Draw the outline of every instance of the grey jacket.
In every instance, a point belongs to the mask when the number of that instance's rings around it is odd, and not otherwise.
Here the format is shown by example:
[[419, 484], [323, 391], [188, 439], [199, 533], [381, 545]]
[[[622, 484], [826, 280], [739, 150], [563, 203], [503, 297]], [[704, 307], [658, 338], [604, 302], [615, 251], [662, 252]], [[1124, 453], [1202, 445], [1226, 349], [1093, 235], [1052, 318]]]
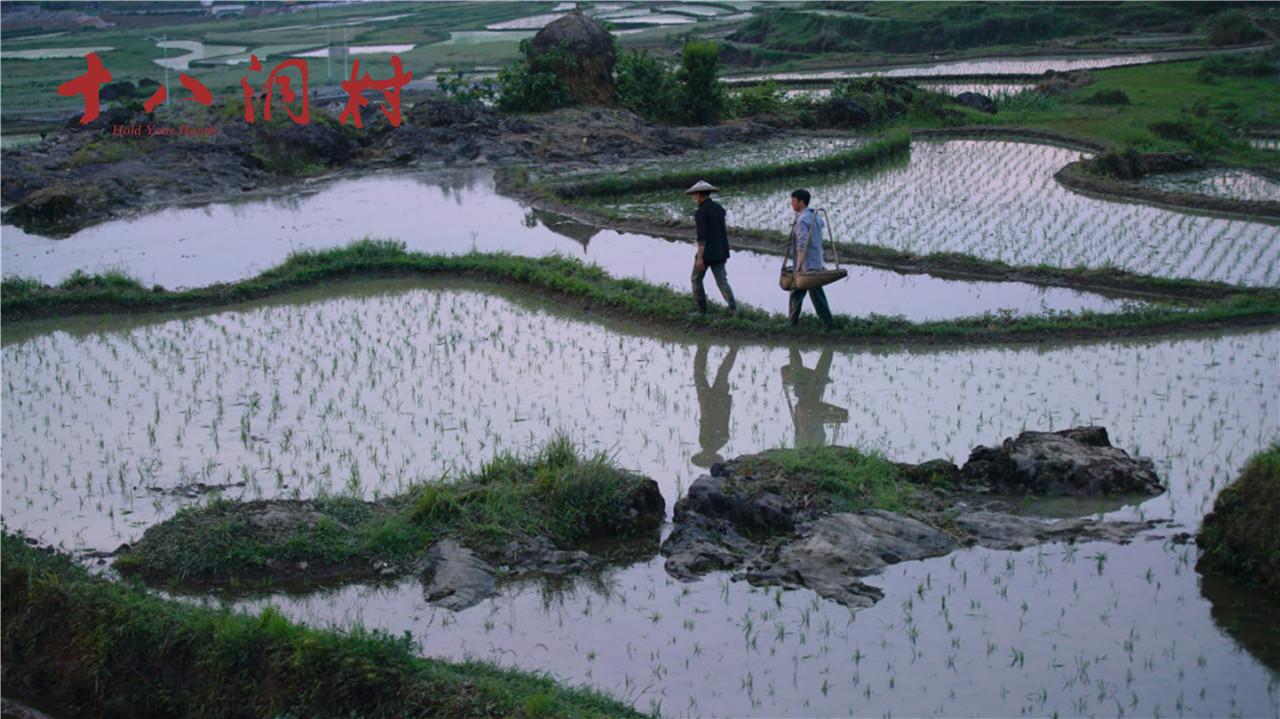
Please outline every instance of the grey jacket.
[[[803, 271], [824, 270], [823, 257], [823, 233], [825, 229], [824, 224], [821, 219], [810, 206], [796, 214], [790, 236], [793, 255], [798, 263], [802, 250], [805, 250], [805, 264], [797, 269]], [[816, 222], [816, 229], [810, 230]]]

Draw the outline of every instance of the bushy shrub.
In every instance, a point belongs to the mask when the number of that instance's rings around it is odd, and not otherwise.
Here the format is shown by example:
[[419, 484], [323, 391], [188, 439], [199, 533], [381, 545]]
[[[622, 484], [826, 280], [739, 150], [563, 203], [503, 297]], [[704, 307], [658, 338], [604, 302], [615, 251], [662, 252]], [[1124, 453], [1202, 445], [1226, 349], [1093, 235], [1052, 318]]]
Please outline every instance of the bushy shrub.
[[437, 75], [437, 85], [440, 91], [447, 97], [459, 103], [465, 103], [489, 101], [493, 100], [497, 92], [491, 79], [487, 78], [471, 82], [465, 80], [463, 71], [457, 71], [456, 74], [441, 73]]
[[733, 117], [744, 117], [775, 112], [781, 109], [785, 102], [784, 93], [774, 81], [770, 80], [761, 84], [745, 88], [730, 95], [728, 101], [728, 114]]
[[690, 41], [684, 47], [682, 53], [682, 66], [677, 75], [680, 83], [680, 103], [685, 121], [694, 124], [716, 124], [726, 113], [726, 93], [719, 79], [719, 48], [713, 41]]
[[1147, 165], [1141, 155], [1132, 147], [1119, 152], [1108, 152], [1098, 156], [1087, 164], [1087, 169], [1096, 174], [1126, 180], [1135, 180], [1144, 177], [1147, 173]]
[[650, 120], [671, 121], [678, 119], [678, 106], [679, 89], [674, 71], [659, 59], [640, 52], [633, 51], [619, 59], [615, 67], [615, 85], [619, 105]]
[[998, 113], [1037, 112], [1051, 112], [1061, 109], [1061, 102], [1056, 96], [1034, 88], [1029, 88], [1020, 92], [998, 94], [994, 99]]
[[543, 112], [573, 105], [574, 100], [567, 84], [559, 78], [576, 67], [576, 58], [563, 46], [541, 53], [535, 53], [530, 42], [526, 38], [519, 46], [524, 59], [506, 65], [499, 71], [497, 103], [499, 110], [506, 112]]
[[1116, 89], [1110, 90], [1100, 90], [1085, 98], [1080, 101], [1081, 104], [1104, 106], [1111, 106], [1130, 105], [1131, 101], [1127, 94], [1122, 90]]
[[1211, 45], [1219, 46], [1245, 44], [1263, 39], [1266, 35], [1247, 14], [1239, 10], [1233, 10], [1219, 14], [1208, 23], [1208, 40]]
[[1272, 76], [1280, 73], [1280, 66], [1273, 59], [1261, 54], [1251, 55], [1219, 55], [1204, 60], [1197, 71], [1197, 79], [1203, 82], [1212, 82], [1219, 78], [1226, 77], [1263, 77]]

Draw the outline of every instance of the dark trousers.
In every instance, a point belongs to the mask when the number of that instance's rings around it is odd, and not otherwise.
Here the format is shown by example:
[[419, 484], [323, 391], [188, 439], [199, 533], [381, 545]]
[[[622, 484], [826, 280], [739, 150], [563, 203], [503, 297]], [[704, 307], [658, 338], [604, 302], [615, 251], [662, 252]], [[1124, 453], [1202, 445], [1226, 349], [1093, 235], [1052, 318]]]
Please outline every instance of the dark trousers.
[[700, 272], [695, 268], [691, 275], [692, 289], [694, 298], [697, 303], [699, 311], [705, 312], [707, 307], [707, 297], [704, 287], [703, 282], [707, 269], [711, 270], [717, 286], [723, 298], [731, 310], [736, 310], [736, 302], [731, 288], [728, 282], [727, 277], [725, 262], [704, 263], [704, 269]]
[[790, 321], [794, 325], [799, 322], [804, 296], [808, 293], [815, 312], [828, 329], [833, 328], [833, 318], [823, 289], [820, 287], [807, 290], [795, 290], [790, 293], [789, 308]]

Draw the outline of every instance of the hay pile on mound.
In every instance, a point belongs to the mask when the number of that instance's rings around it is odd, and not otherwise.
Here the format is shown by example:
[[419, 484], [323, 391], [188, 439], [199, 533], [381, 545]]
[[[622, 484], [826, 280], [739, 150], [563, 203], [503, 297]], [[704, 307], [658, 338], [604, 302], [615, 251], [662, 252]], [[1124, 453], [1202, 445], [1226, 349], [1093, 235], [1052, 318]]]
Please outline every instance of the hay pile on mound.
[[570, 63], [551, 63], [560, 79], [568, 85], [575, 100], [581, 104], [611, 106], [616, 102], [613, 75], [616, 53], [612, 34], [599, 22], [585, 15], [578, 9], [549, 24], [537, 33], [531, 43], [531, 60], [556, 53], [560, 49], [566, 50], [575, 61]]

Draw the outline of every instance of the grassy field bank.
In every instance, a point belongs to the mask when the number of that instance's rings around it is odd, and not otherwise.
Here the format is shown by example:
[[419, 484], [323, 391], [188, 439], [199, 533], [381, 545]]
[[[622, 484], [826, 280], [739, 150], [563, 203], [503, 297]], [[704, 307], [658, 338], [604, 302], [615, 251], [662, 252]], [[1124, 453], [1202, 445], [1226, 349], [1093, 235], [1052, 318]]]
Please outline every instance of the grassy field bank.
[[161, 598], [138, 587], [93, 577], [68, 557], [31, 548], [19, 535], [3, 534], [3, 642], [6, 694], [55, 704], [77, 716], [134, 717], [235, 717], [260, 716], [369, 717], [589, 717], [640, 716], [626, 705], [589, 691], [562, 687], [549, 678], [475, 662], [457, 663], [417, 657], [412, 641], [357, 628], [342, 632], [301, 627], [270, 608], [256, 616], [195, 607]]
[[783, 316], [749, 308], [735, 314], [717, 307], [703, 316], [690, 316], [691, 302], [685, 293], [639, 280], [613, 278], [600, 268], [562, 257], [525, 258], [502, 254], [430, 255], [405, 251], [402, 243], [365, 239], [340, 249], [297, 253], [278, 266], [246, 281], [175, 291], [145, 287], [124, 275], [77, 275], [55, 288], [32, 280], [6, 279], [0, 289], [0, 311], [6, 323], [32, 318], [84, 314], [171, 311], [233, 304], [346, 277], [407, 275], [468, 277], [510, 284], [578, 303], [586, 311], [647, 323], [753, 338], [809, 338], [835, 342], [912, 342], [932, 344], [1040, 341], [1053, 338], [1083, 338], [1183, 332], [1234, 326], [1257, 326], [1280, 322], [1280, 292], [1269, 290], [1244, 291], [1194, 306], [1157, 305], [1115, 313], [1066, 313], [1026, 317], [987, 315], [951, 320], [916, 322], [897, 317], [836, 315], [836, 328], [828, 333], [811, 317], [792, 327]]

